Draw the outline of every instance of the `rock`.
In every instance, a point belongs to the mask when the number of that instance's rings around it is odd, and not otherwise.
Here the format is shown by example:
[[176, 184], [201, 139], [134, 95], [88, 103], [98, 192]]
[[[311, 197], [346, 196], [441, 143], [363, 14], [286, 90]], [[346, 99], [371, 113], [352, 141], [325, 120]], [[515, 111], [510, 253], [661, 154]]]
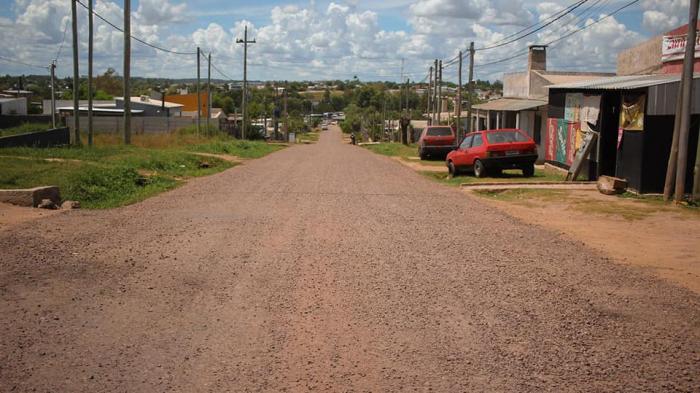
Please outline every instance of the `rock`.
[[79, 201], [75, 201], [65, 200], [61, 205], [61, 209], [67, 209], [65, 210], [72, 209], [80, 209], [81, 207], [80, 203]]
[[38, 208], [56, 210], [54, 209], [58, 209], [58, 205], [55, 203], [50, 199], [43, 199], [37, 206]]
[[608, 176], [600, 176], [597, 182], [597, 189], [603, 194], [608, 195], [612, 195], [624, 193], [627, 187], [627, 182], [626, 180]]
[[20, 206], [33, 207], [38, 207], [41, 202], [45, 199], [48, 199], [57, 204], [60, 202], [60, 195], [59, 188], [55, 186], [45, 186], [28, 189], [8, 189], [0, 190], [0, 202], [8, 203]]

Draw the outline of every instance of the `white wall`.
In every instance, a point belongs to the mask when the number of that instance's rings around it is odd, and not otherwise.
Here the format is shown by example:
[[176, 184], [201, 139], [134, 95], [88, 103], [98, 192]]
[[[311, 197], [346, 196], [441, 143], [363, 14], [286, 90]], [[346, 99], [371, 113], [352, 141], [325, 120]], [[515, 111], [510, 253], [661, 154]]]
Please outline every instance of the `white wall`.
[[5, 115], [27, 115], [27, 101], [26, 97], [20, 97], [18, 98], [8, 99], [4, 99], [0, 101], [0, 114]]

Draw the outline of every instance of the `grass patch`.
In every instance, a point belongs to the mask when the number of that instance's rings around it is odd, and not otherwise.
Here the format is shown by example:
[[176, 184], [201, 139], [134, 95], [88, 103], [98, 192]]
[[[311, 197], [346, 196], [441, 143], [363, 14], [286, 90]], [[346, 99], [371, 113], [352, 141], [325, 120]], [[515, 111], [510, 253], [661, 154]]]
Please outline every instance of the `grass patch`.
[[297, 134], [297, 140], [301, 141], [305, 141], [316, 142], [319, 140], [320, 136], [320, 132], [316, 131], [315, 131], [310, 132]]
[[46, 131], [52, 128], [50, 123], [25, 123], [21, 125], [14, 127], [4, 129], [0, 129], [0, 137], [10, 136], [14, 135], [18, 135], [37, 132]]
[[439, 172], [430, 172], [426, 171], [420, 172], [426, 176], [432, 178], [448, 185], [457, 186], [464, 184], [497, 183], [504, 183], [504, 184], [516, 182], [530, 183], [535, 182], [553, 182], [564, 181], [565, 176], [557, 171], [537, 168], [533, 177], [524, 177], [521, 170], [505, 170], [500, 175], [496, 175], [489, 177], [478, 178], [472, 175], [465, 174], [452, 178], [448, 177], [447, 170], [443, 173]]
[[135, 135], [133, 145], [127, 146], [109, 142], [119, 137], [106, 135], [96, 135], [94, 147], [28, 148], [12, 148], [0, 149], [0, 188], [26, 188], [44, 185], [59, 185], [63, 199], [78, 200], [84, 208], [109, 208], [133, 203], [159, 193], [176, 187], [189, 178], [208, 175], [225, 170], [236, 164], [214, 157], [203, 157], [192, 152], [227, 154], [245, 158], [258, 158], [284, 147], [279, 145], [269, 145], [261, 141], [242, 141], [219, 135], [210, 137], [181, 133], [167, 135]]
[[570, 192], [567, 190], [545, 189], [505, 189], [503, 190], [474, 190], [473, 192], [477, 195], [490, 199], [511, 202], [528, 202], [533, 199], [552, 202], [564, 200], [564, 198], [570, 197]]
[[363, 147], [376, 153], [387, 156], [392, 156], [405, 158], [418, 156], [416, 144], [406, 145], [399, 143], [379, 143], [381, 144], [369, 145], [364, 145]]

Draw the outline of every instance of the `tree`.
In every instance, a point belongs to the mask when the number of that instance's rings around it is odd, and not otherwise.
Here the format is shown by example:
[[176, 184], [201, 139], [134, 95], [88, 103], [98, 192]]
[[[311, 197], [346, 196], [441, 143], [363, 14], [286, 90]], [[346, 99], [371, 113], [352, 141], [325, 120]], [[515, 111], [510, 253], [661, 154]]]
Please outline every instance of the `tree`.
[[111, 67], [106, 70], [105, 73], [94, 78], [95, 90], [102, 90], [107, 94], [113, 96], [118, 96], [122, 95], [122, 85], [120, 80], [117, 76], [116, 71]]

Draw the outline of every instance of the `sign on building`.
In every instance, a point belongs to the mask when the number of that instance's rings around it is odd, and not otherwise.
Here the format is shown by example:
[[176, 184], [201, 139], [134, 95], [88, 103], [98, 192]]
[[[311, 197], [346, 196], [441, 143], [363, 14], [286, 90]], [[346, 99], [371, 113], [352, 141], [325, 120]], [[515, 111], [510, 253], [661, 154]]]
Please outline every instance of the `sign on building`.
[[[663, 36], [662, 45], [662, 62], [674, 61], [683, 59], [687, 40], [687, 33], [682, 35]], [[700, 58], [700, 35], [698, 35], [695, 45], [695, 58]]]

